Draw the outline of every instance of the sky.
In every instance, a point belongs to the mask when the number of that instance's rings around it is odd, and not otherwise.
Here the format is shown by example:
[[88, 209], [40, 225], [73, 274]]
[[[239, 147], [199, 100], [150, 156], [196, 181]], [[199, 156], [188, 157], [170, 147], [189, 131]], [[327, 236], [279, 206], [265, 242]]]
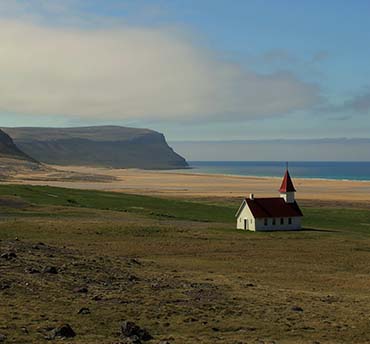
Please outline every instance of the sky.
[[170, 143], [177, 153], [187, 158], [188, 161], [277, 161], [283, 162], [280, 166], [285, 167], [284, 162], [289, 161], [344, 161], [348, 162], [359, 161], [370, 161], [370, 139], [350, 139], [340, 138], [338, 139], [296, 139], [252, 140], [204, 141], [175, 141]]
[[76, 126], [109, 124], [150, 128], [163, 132], [170, 141], [188, 141], [347, 138], [368, 138], [370, 131], [370, 46], [370, 1], [314, 0], [291, 1], [285, 0], [151, 0], [2, 0], [0, 4], [0, 126]]

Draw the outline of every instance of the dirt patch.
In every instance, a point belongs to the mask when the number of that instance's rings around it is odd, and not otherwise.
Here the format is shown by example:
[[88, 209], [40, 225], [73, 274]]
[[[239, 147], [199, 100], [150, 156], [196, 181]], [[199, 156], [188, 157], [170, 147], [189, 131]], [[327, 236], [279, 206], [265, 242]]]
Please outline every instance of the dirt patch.
[[27, 208], [30, 204], [23, 200], [23, 199], [16, 197], [5, 196], [1, 196], [0, 199], [0, 207], [8, 208], [21, 209]]

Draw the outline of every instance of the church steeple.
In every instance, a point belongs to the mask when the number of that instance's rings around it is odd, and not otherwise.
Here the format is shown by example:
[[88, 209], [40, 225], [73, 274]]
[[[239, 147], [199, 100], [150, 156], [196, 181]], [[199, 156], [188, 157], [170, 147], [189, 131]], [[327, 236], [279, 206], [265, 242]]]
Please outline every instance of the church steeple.
[[295, 194], [296, 190], [294, 186], [291, 178], [289, 172], [288, 167], [287, 167], [281, 186], [279, 190], [281, 198], [282, 197], [288, 203], [294, 203], [295, 201]]

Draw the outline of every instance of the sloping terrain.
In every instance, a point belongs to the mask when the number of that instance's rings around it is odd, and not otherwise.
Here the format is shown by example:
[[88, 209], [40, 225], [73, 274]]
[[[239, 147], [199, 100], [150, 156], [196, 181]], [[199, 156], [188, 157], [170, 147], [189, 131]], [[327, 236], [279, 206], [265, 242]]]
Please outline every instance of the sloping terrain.
[[27, 155], [17, 147], [10, 136], [4, 132], [5, 131], [0, 130], [0, 158], [8, 158], [24, 160], [31, 161], [35, 162], [35, 160], [31, 158], [31, 157]]
[[370, 270], [370, 209], [304, 208], [306, 227], [321, 229], [292, 232], [253, 233], [234, 230], [235, 207], [228, 204], [215, 205], [115, 193], [14, 185], [0, 185], [0, 337], [5, 344], [60, 343], [60, 339], [77, 344], [111, 344], [136, 343], [205, 344], [270, 343], [289, 344], [336, 343], [370, 343], [368, 324]]
[[27, 155], [16, 146], [10, 136], [0, 130], [0, 181], [20, 181], [18, 180], [36, 181], [40, 179], [48, 181], [80, 181], [105, 182], [114, 180], [116, 178], [94, 173], [85, 173], [71, 172], [62, 170], [58, 171], [52, 168], [39, 163], [39, 162]]
[[35, 160], [26, 154], [18, 148], [10, 137], [4, 132], [0, 129], [0, 180], [8, 178], [9, 176], [23, 171], [26, 172], [38, 170], [41, 168], [41, 165]]
[[163, 134], [147, 129], [140, 129], [115, 126], [100, 126], [96, 127], [66, 128], [3, 128], [8, 133], [22, 150], [39, 161], [44, 163], [60, 165], [101, 166], [116, 168], [170, 169], [184, 168], [188, 167], [185, 159], [173, 151], [168, 145]]

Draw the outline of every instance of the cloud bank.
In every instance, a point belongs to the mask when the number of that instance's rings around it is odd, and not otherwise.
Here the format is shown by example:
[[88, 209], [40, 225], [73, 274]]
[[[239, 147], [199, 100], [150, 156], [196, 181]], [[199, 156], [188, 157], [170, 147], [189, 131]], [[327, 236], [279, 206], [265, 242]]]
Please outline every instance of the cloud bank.
[[353, 118], [353, 116], [366, 116], [370, 115], [370, 88], [367, 87], [359, 91], [346, 100], [340, 104], [325, 104], [321, 107], [319, 107], [320, 112], [326, 114], [333, 115], [335, 116], [330, 119], [335, 120], [349, 120]]
[[243, 69], [239, 65], [218, 59], [216, 54], [195, 44], [192, 40], [176, 31], [164, 28], [126, 27], [103, 29], [93, 29], [54, 27], [18, 20], [0, 20], [0, 112], [35, 115], [62, 115], [83, 118], [177, 120], [199, 120], [212, 118], [216, 120], [234, 120], [276, 116], [312, 107], [319, 101], [318, 90], [315, 86], [299, 80], [289, 73], [262, 75]]
[[351, 99], [345, 102], [345, 103], [338, 107], [338, 110], [343, 112], [344, 111], [348, 112], [349, 111], [358, 113], [363, 114], [370, 114], [370, 89], [368, 89], [364, 92], [360, 93], [356, 95]]
[[264, 140], [218, 141], [196, 141], [168, 142], [172, 147], [189, 161], [244, 161], [246, 156], [251, 161], [302, 161], [302, 156], [307, 161], [370, 161], [370, 139], [322, 139], [300, 140], [293, 139], [283, 140]]

